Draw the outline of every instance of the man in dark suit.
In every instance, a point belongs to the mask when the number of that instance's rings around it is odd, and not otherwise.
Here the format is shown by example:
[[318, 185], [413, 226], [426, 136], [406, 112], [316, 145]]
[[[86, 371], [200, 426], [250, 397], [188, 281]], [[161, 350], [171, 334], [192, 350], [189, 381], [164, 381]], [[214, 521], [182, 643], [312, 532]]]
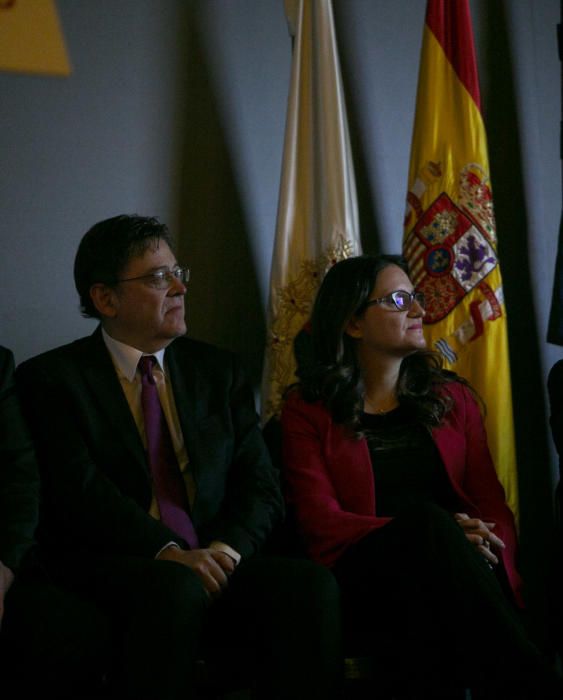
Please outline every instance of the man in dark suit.
[[31, 441], [26, 431], [19, 407], [14, 384], [14, 362], [12, 353], [6, 348], [0, 347], [0, 547], [0, 624], [3, 618], [5, 597], [14, 580], [14, 573], [20, 566], [26, 555], [33, 545], [38, 513], [38, 475]]
[[0, 346], [0, 652], [0, 681], [3, 691], [26, 695], [40, 689], [45, 693], [65, 697], [78, 698], [86, 685], [95, 688], [102, 676], [102, 669], [107, 659], [106, 648], [110, 639], [108, 623], [103, 614], [90, 603], [56, 587], [37, 561], [35, 539], [39, 505], [39, 478], [33, 446], [21, 412], [14, 381], [14, 360], [11, 351]]
[[45, 507], [38, 534], [46, 552], [46, 566], [59, 583], [87, 595], [111, 617], [118, 631], [121, 648], [122, 687], [130, 698], [189, 698], [194, 691], [194, 663], [205, 647], [248, 646], [254, 653], [258, 696], [270, 699], [336, 696], [339, 673], [338, 593], [330, 572], [305, 560], [261, 556], [261, 551], [284, 512], [279, 484], [259, 429], [252, 394], [233, 355], [185, 337], [184, 300], [189, 273], [176, 262], [167, 227], [152, 218], [122, 215], [96, 224], [82, 238], [75, 261], [75, 280], [84, 314], [101, 320], [93, 335], [26, 361], [18, 370], [18, 381], [34, 437], [41, 470]]

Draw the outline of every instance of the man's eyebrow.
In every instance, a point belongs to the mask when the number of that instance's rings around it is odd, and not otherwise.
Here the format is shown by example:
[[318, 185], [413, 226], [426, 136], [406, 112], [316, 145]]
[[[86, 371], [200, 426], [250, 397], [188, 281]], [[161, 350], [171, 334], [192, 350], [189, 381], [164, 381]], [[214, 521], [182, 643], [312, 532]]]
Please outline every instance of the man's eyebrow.
[[170, 271], [180, 267], [179, 263], [175, 263], [172, 267], [165, 265], [152, 268], [148, 270], [146, 274], [154, 274], [154, 273]]

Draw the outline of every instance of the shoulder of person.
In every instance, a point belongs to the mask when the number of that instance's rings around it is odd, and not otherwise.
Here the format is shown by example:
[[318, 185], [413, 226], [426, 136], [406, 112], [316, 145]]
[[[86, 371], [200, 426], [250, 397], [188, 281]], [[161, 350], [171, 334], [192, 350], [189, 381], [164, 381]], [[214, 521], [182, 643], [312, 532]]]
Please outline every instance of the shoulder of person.
[[330, 417], [330, 413], [328, 409], [321, 400], [312, 402], [308, 401], [304, 398], [300, 387], [297, 385], [288, 390], [285, 395], [282, 410], [282, 417], [290, 413], [303, 413], [325, 419]]
[[3, 399], [13, 388], [14, 378], [14, 357], [12, 352], [8, 349], [0, 345], [0, 391]]
[[13, 358], [13, 354], [11, 350], [4, 346], [0, 345], [0, 362], [2, 365], [11, 358]]
[[211, 386], [221, 386], [229, 387], [233, 381], [236, 385], [249, 386], [249, 377], [245, 366], [238, 354], [229, 350], [198, 340], [193, 339], [186, 336], [181, 336], [173, 341], [166, 350], [165, 359], [172, 372], [176, 370], [185, 371], [193, 370]]
[[[58, 365], [68, 370], [69, 365], [83, 354], [84, 350], [91, 347], [96, 341], [95, 334], [94, 334], [51, 349], [34, 356], [20, 363], [17, 368], [18, 373], [24, 373], [29, 369], [52, 368]], [[99, 342], [103, 342], [100, 335]]]
[[549, 372], [549, 376], [556, 377], [563, 377], [563, 359], [559, 359], [554, 363]]
[[14, 356], [11, 350], [3, 346], [0, 346], [0, 374], [3, 376], [10, 373], [14, 368]]
[[237, 357], [236, 353], [206, 342], [185, 336], [182, 336], [175, 339], [169, 346], [166, 352], [178, 357], [185, 356], [194, 361], [203, 362], [207, 364], [214, 364], [219, 363], [226, 364], [230, 364], [236, 361]]
[[437, 391], [448, 394], [455, 399], [460, 398], [467, 394], [471, 395], [471, 391], [466, 381], [453, 371], [449, 370], [441, 370], [440, 373], [442, 380], [437, 386]]
[[471, 413], [475, 412], [480, 413], [483, 405], [480, 406], [479, 399], [468, 383], [455, 373], [447, 370], [442, 370], [443, 374], [447, 381], [440, 385], [437, 390], [447, 395], [453, 400], [452, 410], [455, 412], [460, 412], [464, 414], [468, 411]]
[[547, 381], [548, 390], [552, 399], [557, 398], [559, 394], [563, 394], [563, 358], [554, 364], [549, 371]]

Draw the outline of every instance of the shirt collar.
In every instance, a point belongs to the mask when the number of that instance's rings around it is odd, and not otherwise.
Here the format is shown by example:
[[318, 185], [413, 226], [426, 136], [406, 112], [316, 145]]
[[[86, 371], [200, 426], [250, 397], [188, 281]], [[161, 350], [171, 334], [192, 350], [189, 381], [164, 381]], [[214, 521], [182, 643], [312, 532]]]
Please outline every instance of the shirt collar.
[[138, 364], [140, 359], [143, 355], [150, 355], [154, 356], [160, 369], [164, 374], [164, 357], [165, 347], [153, 353], [144, 353], [138, 349], [121, 342], [111, 337], [102, 326], [102, 334], [104, 342], [111, 356], [117, 371], [130, 382], [134, 381]]

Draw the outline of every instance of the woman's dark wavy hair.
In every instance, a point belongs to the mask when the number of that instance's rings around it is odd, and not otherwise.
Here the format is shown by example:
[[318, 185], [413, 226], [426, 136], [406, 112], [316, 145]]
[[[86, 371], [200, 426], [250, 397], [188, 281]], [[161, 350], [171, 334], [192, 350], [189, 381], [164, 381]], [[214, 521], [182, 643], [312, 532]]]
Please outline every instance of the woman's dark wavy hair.
[[[318, 291], [312, 312], [310, 341], [307, 356], [297, 357], [299, 385], [303, 399], [312, 402], [320, 400], [327, 406], [336, 422], [346, 425], [356, 436], [361, 437], [360, 415], [363, 407], [364, 387], [356, 349], [356, 341], [345, 331], [351, 319], [364, 313], [379, 273], [389, 265], [396, 265], [409, 274], [405, 259], [396, 255], [362, 256], [341, 260], [328, 271]], [[406, 357], [401, 364], [397, 392], [399, 404], [409, 408], [416, 420], [429, 428], [439, 425], [451, 406], [451, 399], [438, 388], [452, 381], [466, 382], [454, 373], [443, 370], [441, 357], [434, 351], [420, 350]]]

